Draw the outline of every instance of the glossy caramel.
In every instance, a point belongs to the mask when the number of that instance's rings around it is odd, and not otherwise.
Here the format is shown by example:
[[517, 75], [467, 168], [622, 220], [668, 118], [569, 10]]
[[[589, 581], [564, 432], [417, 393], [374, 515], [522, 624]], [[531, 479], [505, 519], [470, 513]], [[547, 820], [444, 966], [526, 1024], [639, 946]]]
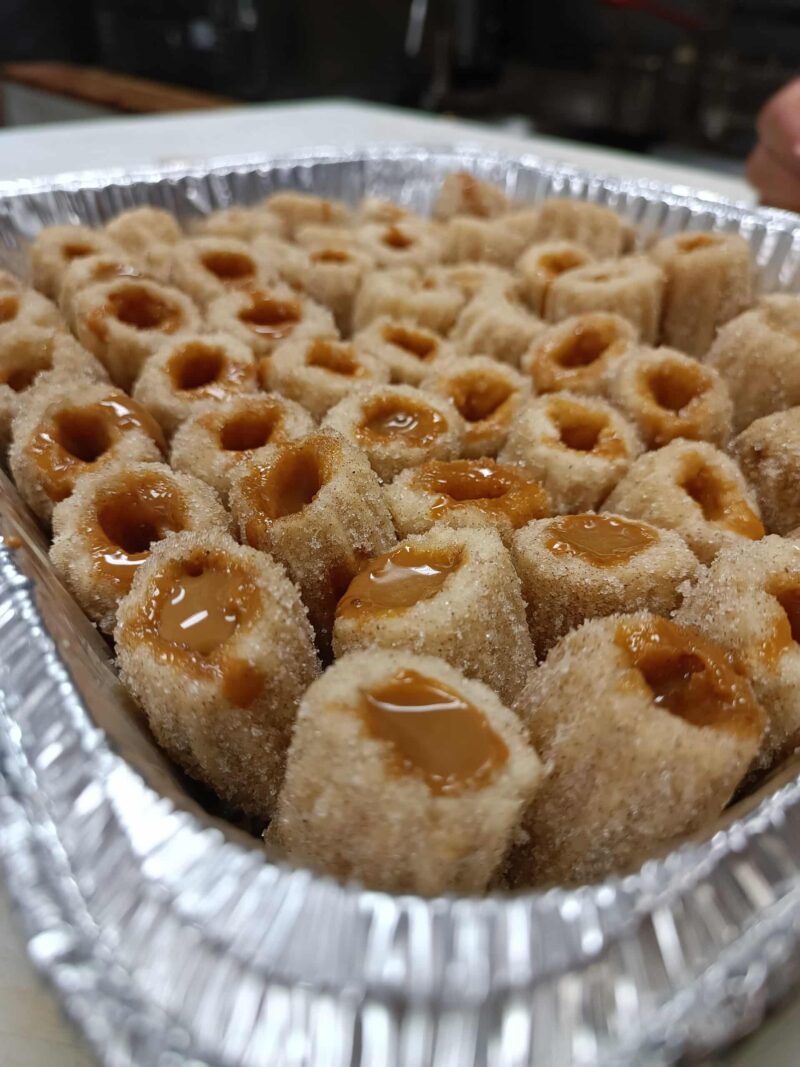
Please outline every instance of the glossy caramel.
[[620, 622], [616, 632], [616, 643], [625, 652], [631, 667], [648, 689], [656, 706], [696, 727], [723, 730], [743, 738], [759, 737], [764, 727], [764, 714], [754, 697], [749, 682], [734, 670], [723, 650], [694, 631], [653, 616], [645, 622]]
[[426, 548], [409, 545], [402, 545], [370, 561], [352, 581], [337, 608], [337, 617], [357, 618], [365, 614], [404, 610], [423, 600], [430, 599], [440, 591], [447, 580], [461, 565], [463, 553], [461, 546], [441, 548]]
[[411, 447], [421, 448], [429, 445], [447, 430], [447, 419], [433, 408], [404, 396], [386, 395], [377, 395], [365, 401], [361, 421], [355, 431], [358, 438], [364, 442], [383, 443], [401, 441]]
[[89, 328], [101, 339], [106, 339], [108, 334], [108, 321], [112, 318], [125, 325], [141, 331], [156, 331], [166, 334], [174, 334], [183, 324], [183, 313], [180, 307], [146, 287], [132, 282], [119, 285], [108, 293], [104, 303], [90, 312], [87, 320]]
[[239, 312], [239, 320], [260, 337], [277, 340], [289, 335], [302, 318], [302, 308], [297, 300], [276, 299], [263, 292], [251, 293], [248, 303]]
[[622, 565], [658, 541], [658, 534], [655, 529], [635, 521], [590, 513], [564, 516], [555, 520], [548, 525], [545, 545], [554, 555], [575, 557], [598, 567], [610, 567]]
[[193, 341], [181, 346], [169, 360], [168, 371], [173, 388], [177, 391], [191, 393], [195, 398], [220, 400], [243, 389], [249, 384], [255, 384], [256, 371], [255, 364], [245, 364], [228, 359], [223, 347], [202, 341]]
[[688, 457], [679, 485], [698, 506], [706, 521], [715, 524], [750, 540], [759, 540], [766, 534], [761, 521], [749, 506], [736, 485], [722, 472], [705, 463], [700, 455]]
[[466, 507], [476, 507], [490, 517], [506, 519], [515, 530], [535, 518], [545, 517], [549, 512], [549, 497], [543, 486], [521, 468], [499, 464], [489, 459], [432, 461], [415, 469], [411, 483], [412, 487], [435, 496], [430, 509], [431, 518], [437, 519], [451, 510]]
[[234, 251], [219, 250], [215, 251], [209, 251], [202, 255], [201, 262], [204, 268], [221, 282], [231, 284], [246, 282], [253, 278], [256, 272], [256, 265], [252, 258], [246, 254]]
[[401, 670], [383, 684], [363, 690], [358, 710], [370, 736], [388, 745], [392, 754], [388, 762], [392, 773], [402, 776], [410, 775], [421, 779], [435, 796], [450, 796], [476, 791], [489, 785], [506, 764], [509, 754], [507, 745], [492, 728], [483, 713], [450, 686], [412, 670]]
[[359, 377], [364, 375], [364, 369], [358, 362], [355, 356], [355, 351], [352, 345], [329, 341], [322, 339], [316, 339], [306, 349], [305, 362], [307, 366], [320, 368], [334, 374], [346, 377]]

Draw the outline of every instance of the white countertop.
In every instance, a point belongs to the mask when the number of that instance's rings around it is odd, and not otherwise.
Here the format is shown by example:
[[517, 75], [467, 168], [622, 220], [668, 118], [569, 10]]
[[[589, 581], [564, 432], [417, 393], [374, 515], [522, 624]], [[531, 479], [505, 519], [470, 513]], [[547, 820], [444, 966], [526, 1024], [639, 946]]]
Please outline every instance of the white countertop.
[[[102, 120], [0, 131], [0, 181], [103, 168], [136, 168], [148, 165], [199, 163], [210, 157], [284, 153], [319, 145], [342, 147], [401, 141], [432, 145], [475, 144], [513, 152], [531, 152], [601, 172], [661, 180], [752, 202], [752, 194], [742, 179], [548, 138], [525, 139], [476, 125], [385, 108], [333, 101], [287, 105], [243, 107], [224, 111], [175, 116]], [[3, 1067], [92, 1067], [93, 1063], [80, 1038], [62, 1018], [50, 992], [40, 982], [26, 958], [5, 894], [0, 893], [0, 1062]], [[793, 1067], [797, 1062], [795, 1047], [800, 1031], [800, 1003], [795, 1003], [724, 1060], [725, 1067]]]

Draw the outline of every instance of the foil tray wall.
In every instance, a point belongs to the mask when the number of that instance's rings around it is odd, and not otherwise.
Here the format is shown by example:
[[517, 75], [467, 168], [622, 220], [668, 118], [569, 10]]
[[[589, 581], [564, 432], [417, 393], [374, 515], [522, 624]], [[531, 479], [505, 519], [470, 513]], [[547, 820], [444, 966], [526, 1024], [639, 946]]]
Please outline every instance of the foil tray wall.
[[[0, 531], [21, 537], [21, 549], [0, 548], [0, 853], [33, 957], [104, 1062], [113, 1066], [264, 1065], [435, 1067], [603, 1067], [668, 1064], [697, 1058], [752, 1028], [800, 972], [800, 784], [795, 766], [726, 816], [714, 832], [646, 865], [635, 874], [580, 889], [471, 899], [397, 897], [363, 890], [269, 861], [257, 843], [205, 813], [154, 745], [110, 667], [107, 647], [54, 576], [42, 538], [7, 479], [0, 474]], [[22, 273], [28, 241], [43, 224], [68, 221], [98, 223], [138, 203], [161, 205], [185, 219], [290, 186], [352, 200], [371, 193], [426, 210], [444, 173], [465, 168], [527, 201], [563, 194], [610, 205], [648, 233], [712, 228], [743, 233], [754, 249], [764, 289], [800, 290], [800, 231], [794, 214], [754, 209], [660, 184], [585, 174], [533, 157], [511, 158], [460, 148], [439, 151], [402, 147], [346, 152], [321, 149], [294, 158], [215, 161], [202, 170], [88, 174], [0, 185], [0, 263]]]

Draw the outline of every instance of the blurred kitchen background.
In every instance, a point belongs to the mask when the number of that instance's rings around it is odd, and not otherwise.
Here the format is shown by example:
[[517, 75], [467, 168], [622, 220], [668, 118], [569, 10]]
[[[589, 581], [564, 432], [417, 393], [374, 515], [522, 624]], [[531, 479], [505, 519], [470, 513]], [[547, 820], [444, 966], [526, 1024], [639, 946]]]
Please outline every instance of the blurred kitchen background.
[[634, 150], [678, 161], [738, 170], [754, 140], [754, 119], [762, 103], [800, 68], [800, 0], [291, 0], [281, 3], [271, 0], [0, 0], [0, 62], [2, 66], [2, 122], [17, 124], [131, 111], [148, 112], [258, 101], [337, 96], [400, 105], [511, 127], [516, 132], [540, 132]]

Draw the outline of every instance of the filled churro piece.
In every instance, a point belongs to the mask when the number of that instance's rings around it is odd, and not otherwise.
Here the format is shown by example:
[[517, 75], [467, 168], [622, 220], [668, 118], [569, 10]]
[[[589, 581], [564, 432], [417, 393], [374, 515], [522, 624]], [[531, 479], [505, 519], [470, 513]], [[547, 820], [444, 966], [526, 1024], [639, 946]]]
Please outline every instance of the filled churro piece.
[[160, 280], [167, 281], [172, 248], [183, 236], [181, 228], [172, 214], [163, 209], [144, 206], [123, 212], [106, 225], [105, 232], [115, 243], [142, 264], [145, 269]]
[[90, 255], [73, 260], [64, 273], [57, 297], [59, 309], [66, 323], [75, 332], [75, 316], [76, 296], [83, 290], [98, 283], [109, 282], [124, 278], [137, 279], [147, 277], [146, 271], [121, 249], [107, 253]]
[[338, 657], [359, 648], [379, 647], [403, 649], [442, 657], [469, 677], [479, 678], [494, 689], [506, 704], [519, 695], [536, 660], [527, 628], [519, 580], [498, 534], [493, 529], [449, 529], [439, 526], [421, 535], [411, 537], [386, 553], [369, 561], [353, 580], [337, 606], [333, 635], [334, 651]]
[[448, 400], [409, 386], [383, 385], [366, 389], [343, 400], [327, 414], [324, 425], [336, 431], [364, 452], [379, 478], [386, 482], [402, 471], [433, 459], [450, 459], [459, 455], [464, 431], [463, 421], [452, 403]]
[[601, 398], [580, 396], [568, 393], [554, 393], [529, 401], [517, 415], [500, 456], [501, 462], [522, 465], [547, 489], [554, 513], [584, 511], [597, 508], [625, 474], [642, 451], [641, 442], [632, 424], [610, 404]]
[[555, 279], [549, 288], [545, 303], [545, 318], [551, 322], [558, 322], [572, 315], [598, 311], [613, 312], [632, 322], [643, 342], [654, 345], [658, 336], [664, 286], [664, 275], [660, 267], [645, 256], [629, 256], [614, 260], [603, 260], [566, 272]]
[[389, 549], [396, 540], [390, 514], [379, 483], [365, 455], [332, 430], [322, 430], [299, 440], [272, 447], [242, 461], [234, 472], [229, 498], [231, 512], [242, 540], [281, 561], [300, 590], [322, 650], [329, 649], [336, 604], [365, 561]]
[[738, 670], [751, 681], [755, 693], [767, 716], [767, 728], [758, 762], [763, 769], [790, 754], [800, 743], [800, 573], [800, 546], [773, 535], [755, 543], [744, 542], [725, 546], [712, 564], [702, 571], [695, 585], [687, 593], [675, 621], [699, 631], [722, 647]]
[[201, 308], [207, 305], [214, 299], [231, 291], [267, 286], [276, 280], [277, 272], [266, 264], [245, 242], [233, 238], [206, 236], [182, 239], [173, 246], [170, 259], [170, 283], [188, 294]]
[[607, 396], [634, 422], [647, 448], [658, 448], [677, 438], [707, 441], [724, 448], [731, 436], [733, 406], [727, 387], [717, 372], [675, 349], [639, 347], [620, 362], [609, 386]]
[[191, 223], [189, 228], [192, 235], [225, 238], [231, 238], [249, 243], [261, 235], [280, 237], [284, 232], [282, 220], [275, 214], [260, 206], [250, 207], [235, 206], [213, 211]]
[[487, 262], [502, 268], [511, 269], [527, 247], [535, 238], [538, 216], [534, 210], [518, 210], [494, 219], [483, 219], [465, 215], [455, 217], [444, 225], [442, 255], [444, 262], [459, 264], [475, 262]]
[[499, 463], [489, 458], [472, 460], [432, 461], [402, 472], [385, 490], [396, 528], [401, 538], [427, 531], [437, 522], [453, 528], [492, 527], [496, 529], [505, 543], [509, 544], [514, 531], [532, 520], [552, 513], [549, 495], [539, 480], [524, 468]]
[[65, 273], [72, 263], [83, 258], [100, 254], [115, 254], [118, 250], [115, 242], [102, 231], [81, 225], [55, 225], [45, 227], [39, 232], [31, 245], [29, 259], [32, 285], [49, 299], [55, 300], [58, 296]]
[[503, 214], [511, 209], [513, 204], [499, 188], [466, 172], [458, 172], [447, 175], [442, 182], [433, 207], [433, 216], [445, 222], [456, 216], [470, 216], [478, 218], [492, 218]]
[[314, 421], [307, 411], [294, 402], [276, 395], [247, 394], [228, 399], [223, 405], [211, 400], [200, 406], [180, 425], [171, 442], [170, 463], [173, 468], [200, 478], [216, 490], [223, 502], [227, 503], [233, 469], [243, 459], [265, 446], [282, 444], [310, 433], [315, 429]]
[[732, 668], [723, 649], [695, 631], [643, 612], [591, 620], [561, 639], [534, 674], [516, 706], [532, 742], [550, 771], [526, 813], [521, 826], [526, 835], [510, 856], [509, 875], [513, 885], [548, 884], [579, 885], [633, 869], [669, 843], [708, 824], [721, 813], [747, 771], [761, 744], [765, 720], [748, 681]]
[[178, 289], [143, 278], [118, 277], [114, 280], [93, 284], [75, 294], [73, 312], [73, 326], [79, 341], [101, 361], [116, 384], [127, 390], [135, 382], [145, 362], [164, 341], [180, 334], [198, 330], [201, 316], [192, 300]]
[[490, 285], [475, 296], [464, 308], [450, 334], [451, 343], [463, 354], [481, 354], [518, 367], [523, 355], [544, 328], [543, 322], [528, 311], [520, 301], [514, 288], [501, 288]]
[[40, 520], [49, 521], [54, 504], [69, 497], [78, 479], [86, 473], [97, 470], [116, 460], [132, 463], [159, 461], [164, 449], [163, 434], [157, 422], [141, 405], [113, 387], [79, 377], [73, 380], [56, 375], [31, 389], [25, 407], [13, 421], [9, 465], [19, 492]]
[[185, 531], [229, 530], [229, 518], [213, 490], [203, 482], [186, 474], [177, 473], [161, 463], [127, 463], [123, 461], [111, 463], [79, 479], [72, 495], [55, 506], [52, 521], [54, 538], [50, 549], [50, 559], [65, 584], [88, 616], [105, 633], [113, 633], [119, 600], [129, 592], [135, 573], [149, 558], [151, 546], [173, 533]]
[[455, 323], [466, 299], [461, 289], [433, 274], [423, 275], [409, 268], [399, 268], [367, 274], [355, 299], [353, 314], [353, 330], [362, 330], [378, 317], [385, 316], [395, 319], [406, 320], [445, 336]]
[[719, 372], [729, 389], [734, 405], [734, 431], [741, 431], [757, 418], [800, 404], [800, 296], [784, 294], [774, 294], [762, 298], [754, 308], [740, 315], [721, 327], [705, 359], [705, 363]]
[[322, 419], [328, 411], [343, 399], [372, 386], [388, 383], [390, 377], [388, 367], [375, 358], [367, 349], [359, 344], [323, 338], [287, 340], [277, 347], [263, 369], [265, 386], [299, 403], [316, 419]]
[[263, 201], [261, 207], [279, 218], [281, 222], [284, 236], [291, 240], [302, 227], [313, 224], [344, 226], [351, 221], [351, 213], [347, 205], [340, 201], [294, 190], [287, 190], [272, 194]]
[[753, 269], [749, 245], [741, 236], [727, 233], [687, 232], [663, 239], [655, 244], [650, 254], [665, 272], [666, 282], [661, 327], [661, 337], [664, 343], [696, 357], [702, 356], [709, 348], [719, 327], [746, 309], [753, 300]]
[[542, 768], [517, 719], [485, 684], [466, 677], [440, 659], [406, 652], [375, 650], [352, 653], [333, 665], [306, 692], [299, 710], [277, 812], [267, 838], [284, 848], [292, 862], [383, 891], [426, 894], [481, 892], [488, 887], [502, 864], [524, 807], [531, 801], [542, 779]]
[[504, 446], [514, 419], [531, 394], [531, 381], [507, 364], [482, 356], [444, 358], [422, 383], [423, 390], [446, 398], [452, 402], [464, 422], [464, 432], [461, 449], [462, 456], [473, 458], [496, 455]]
[[436, 264], [441, 260], [444, 248], [443, 237], [438, 226], [425, 219], [409, 219], [398, 222], [384, 223], [376, 222], [364, 224], [358, 228], [357, 235], [363, 248], [378, 267], [385, 269], [408, 267], [420, 269]]
[[32, 289], [19, 288], [17, 289], [7, 288], [0, 291], [0, 341], [21, 327], [46, 329], [51, 330], [65, 327], [57, 307], [40, 293]]
[[199, 333], [186, 335], [174, 341], [163, 344], [145, 364], [133, 390], [133, 396], [154, 416], [168, 437], [202, 404], [210, 400], [222, 402], [239, 395], [258, 392], [259, 387], [256, 361], [249, 347], [234, 337], [225, 333], [207, 334]]
[[139, 568], [130, 591], [118, 607], [118, 621], [114, 636], [121, 678], [142, 706], [157, 742], [188, 775], [210, 786], [227, 805], [264, 822], [272, 816], [284, 773], [286, 756], [300, 697], [319, 672], [311, 630], [300, 597], [281, 565], [264, 554], [236, 544], [226, 532], [178, 533], [153, 546], [148, 560]]
[[338, 335], [331, 312], [281, 282], [269, 288], [229, 293], [212, 301], [207, 310], [207, 322], [211, 329], [231, 334], [248, 345], [257, 357], [268, 357], [276, 346], [287, 339], [322, 337], [336, 338]]
[[770, 533], [786, 535], [800, 526], [800, 423], [800, 407], [795, 407], [756, 420], [732, 442], [732, 453], [756, 495], [764, 524]]
[[765, 536], [755, 497], [735, 463], [711, 444], [677, 439], [661, 449], [641, 456], [604, 503], [606, 510], [678, 531], [702, 562], [709, 563], [725, 544], [743, 539], [753, 541]]
[[375, 262], [368, 249], [362, 248], [354, 238], [353, 231], [346, 231], [346, 238], [339, 235], [332, 237], [322, 233], [327, 227], [307, 227], [299, 233], [305, 250], [304, 261], [285, 259], [278, 267], [291, 285], [330, 311], [334, 317], [337, 327], [344, 336], [349, 336], [352, 330], [354, 302], [364, 278], [374, 267]]
[[552, 282], [561, 275], [591, 262], [593, 258], [590, 252], [580, 245], [569, 241], [553, 241], [532, 244], [519, 258], [516, 264], [516, 270], [520, 277], [519, 289], [522, 297], [536, 315], [544, 315], [546, 297]]
[[535, 239], [540, 242], [567, 241], [577, 244], [599, 259], [617, 257], [628, 251], [634, 242], [632, 228], [612, 210], [601, 205], [568, 199], [552, 198], [544, 201], [539, 205]]
[[20, 325], [5, 331], [0, 330], [0, 454], [4, 455], [10, 441], [12, 421], [25, 405], [29, 389], [42, 381], [42, 376], [55, 372], [66, 380], [82, 377], [101, 381], [107, 378], [104, 369], [94, 357], [77, 343], [67, 332], [43, 327]]
[[354, 340], [359, 349], [369, 354], [386, 367], [391, 383], [417, 386], [445, 359], [454, 354], [453, 348], [436, 333], [410, 321], [381, 316], [356, 335]]
[[530, 631], [538, 656], [542, 658], [558, 639], [587, 619], [623, 612], [646, 610], [666, 617], [682, 603], [678, 586], [695, 578], [700, 568], [696, 558], [678, 533], [608, 513], [584, 513], [534, 521], [515, 533], [511, 548], [513, 563], [521, 580]]
[[637, 336], [634, 326], [626, 319], [616, 314], [603, 312], [591, 312], [569, 317], [539, 333], [522, 357], [521, 370], [531, 377], [535, 391], [541, 394], [567, 390], [574, 393], [602, 396], [606, 394], [609, 381], [615, 372], [622, 357], [628, 355], [636, 344]]
[[440, 285], [458, 289], [466, 300], [471, 300], [480, 291], [490, 285], [498, 286], [502, 289], [512, 290], [520, 283], [512, 272], [487, 262], [475, 261], [449, 265], [442, 265], [429, 269], [423, 276], [429, 284]]

